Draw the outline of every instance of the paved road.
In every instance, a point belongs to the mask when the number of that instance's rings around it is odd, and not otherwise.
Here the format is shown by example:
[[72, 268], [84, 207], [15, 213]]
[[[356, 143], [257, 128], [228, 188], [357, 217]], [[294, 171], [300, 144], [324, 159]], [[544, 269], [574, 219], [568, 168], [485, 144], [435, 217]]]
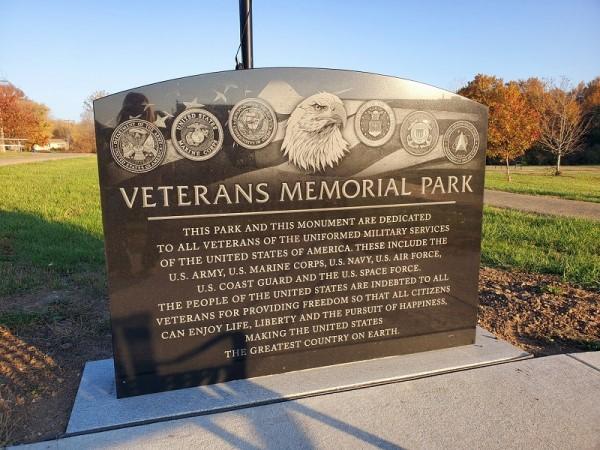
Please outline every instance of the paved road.
[[488, 205], [504, 208], [509, 208], [529, 212], [580, 218], [600, 221], [600, 203], [569, 200], [552, 197], [518, 194], [499, 191], [485, 190], [484, 202]]
[[87, 157], [94, 157], [95, 155], [87, 153], [24, 153], [21, 155], [13, 155], [5, 158], [0, 155], [0, 166], [39, 162], [43, 161], [47, 161]]

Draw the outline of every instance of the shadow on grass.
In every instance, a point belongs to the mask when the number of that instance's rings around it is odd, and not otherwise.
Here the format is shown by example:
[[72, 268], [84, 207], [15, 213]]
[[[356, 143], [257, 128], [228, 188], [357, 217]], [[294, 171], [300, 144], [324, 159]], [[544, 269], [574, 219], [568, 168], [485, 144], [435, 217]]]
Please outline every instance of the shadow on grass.
[[103, 241], [101, 237], [79, 226], [46, 220], [38, 215], [13, 211], [0, 211], [0, 447], [10, 443], [52, 438], [62, 433], [68, 417], [68, 411], [76, 390], [78, 373], [86, 360], [109, 356], [110, 352], [110, 340], [105, 298], [106, 294]]
[[41, 287], [57, 288], [61, 286], [65, 277], [82, 273], [104, 271], [104, 251], [103, 240], [98, 236], [82, 228], [69, 224], [48, 221], [36, 215], [18, 212], [0, 211], [0, 297], [14, 294]]

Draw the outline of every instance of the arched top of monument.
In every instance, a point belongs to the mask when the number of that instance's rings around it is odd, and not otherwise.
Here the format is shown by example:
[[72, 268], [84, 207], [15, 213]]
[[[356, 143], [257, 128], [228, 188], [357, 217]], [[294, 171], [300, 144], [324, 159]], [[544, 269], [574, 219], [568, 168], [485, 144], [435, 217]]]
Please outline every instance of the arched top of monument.
[[96, 100], [96, 105], [104, 105], [123, 98], [128, 92], [138, 92], [157, 100], [166, 95], [187, 101], [195, 98], [200, 104], [231, 104], [244, 97], [259, 97], [269, 101], [277, 112], [286, 113], [296, 96], [299, 100], [320, 91], [333, 93], [346, 100], [369, 100], [374, 98], [381, 99], [416, 101], [444, 101], [466, 102], [470, 104], [470, 109], [478, 106], [488, 109], [485, 106], [449, 91], [416, 81], [380, 74], [340, 69], [287, 67], [279, 68], [263, 68], [225, 71], [194, 75], [155, 83], [125, 90]]

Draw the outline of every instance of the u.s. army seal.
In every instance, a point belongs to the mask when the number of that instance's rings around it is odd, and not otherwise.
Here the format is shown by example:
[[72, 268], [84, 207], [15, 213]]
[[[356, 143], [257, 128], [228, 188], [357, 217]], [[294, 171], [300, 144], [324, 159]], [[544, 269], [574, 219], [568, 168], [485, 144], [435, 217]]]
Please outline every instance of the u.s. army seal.
[[446, 157], [455, 164], [463, 164], [467, 163], [473, 159], [477, 153], [479, 146], [479, 135], [474, 125], [466, 121], [457, 121], [452, 124], [445, 133], [443, 139], [443, 147]]
[[161, 164], [165, 157], [166, 153], [166, 142], [161, 132], [156, 126], [149, 122], [141, 119], [132, 119], [124, 122], [117, 126], [111, 135], [110, 146], [112, 155], [116, 163], [122, 168], [130, 172], [137, 173], [149, 172]]
[[200, 108], [189, 108], [178, 115], [173, 122], [171, 130], [171, 136], [172, 142], [176, 150], [184, 157], [191, 160], [198, 161], [206, 160], [212, 157], [222, 148], [223, 142], [223, 129], [217, 118], [209, 112]]
[[401, 125], [400, 136], [403, 147], [409, 153], [415, 156], [422, 156], [431, 152], [437, 143], [439, 138], [439, 127], [437, 122], [432, 114], [424, 111], [414, 111], [408, 115]]
[[377, 100], [372, 100], [364, 103], [357, 111], [355, 117], [355, 131], [360, 141], [366, 145], [372, 147], [381, 146], [388, 142], [394, 133], [396, 124], [394, 112], [385, 102]]
[[275, 112], [267, 102], [257, 98], [247, 98], [237, 103], [232, 109], [230, 113], [229, 124], [229, 129], [233, 138], [238, 144], [247, 149], [256, 150], [266, 147], [273, 139], [277, 130], [277, 118]]

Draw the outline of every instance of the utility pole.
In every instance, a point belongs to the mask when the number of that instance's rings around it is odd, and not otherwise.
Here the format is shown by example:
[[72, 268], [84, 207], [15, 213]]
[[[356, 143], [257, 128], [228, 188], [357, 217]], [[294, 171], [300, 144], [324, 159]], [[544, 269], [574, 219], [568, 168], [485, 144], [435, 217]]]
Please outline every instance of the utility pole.
[[252, 0], [239, 0], [240, 33], [240, 37], [242, 60], [241, 69], [249, 69], [253, 68], [253, 48], [252, 25]]

